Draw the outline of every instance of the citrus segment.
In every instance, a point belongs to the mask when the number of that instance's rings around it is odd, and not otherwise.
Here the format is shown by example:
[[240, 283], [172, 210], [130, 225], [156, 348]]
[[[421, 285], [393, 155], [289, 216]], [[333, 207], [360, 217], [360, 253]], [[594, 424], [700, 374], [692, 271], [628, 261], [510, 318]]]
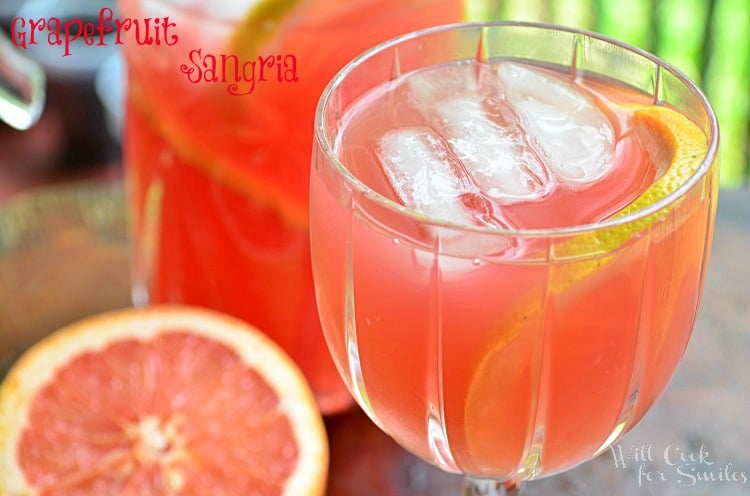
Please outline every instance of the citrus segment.
[[35, 345], [16, 363], [0, 388], [0, 496], [47, 494], [195, 494], [319, 496], [324, 492], [327, 469], [327, 444], [323, 424], [310, 390], [294, 364], [271, 340], [241, 321], [205, 310], [170, 305], [142, 310], [131, 309], [103, 314], [68, 326]]
[[[493, 403], [506, 403], [513, 399], [510, 391], [523, 390], [514, 396], [528, 399], [529, 378], [525, 375], [531, 366], [532, 357], [518, 355], [538, 349], [530, 343], [539, 336], [536, 332], [543, 324], [542, 313], [545, 306], [543, 288], [525, 293], [519, 297], [515, 306], [500, 323], [482, 358], [478, 361], [466, 394], [465, 415], [467, 444], [471, 452], [480, 459], [487, 459], [489, 447], [486, 432], [503, 432], [495, 428], [504, 421], [509, 431], [516, 432], [518, 425], [509, 423], [523, 418], [510, 413], [500, 422], [496, 415], [490, 418], [485, 412], [508, 411], [493, 407]], [[679, 112], [665, 107], [651, 106], [635, 108], [632, 112], [633, 128], [662, 175], [644, 192], [613, 217], [618, 218], [649, 206], [671, 194], [697, 172], [708, 150], [707, 137], [697, 125]], [[631, 237], [664, 216], [669, 207], [658, 212], [623, 225], [598, 230], [578, 236], [555, 247], [553, 255], [563, 261], [550, 266], [546, 290], [555, 295], [569, 290], [614, 258], [613, 253]], [[516, 404], [515, 408], [521, 411], [530, 405]], [[585, 258], [593, 254], [603, 254], [598, 258]], [[501, 460], [511, 465], [516, 460]]]
[[[491, 467], [505, 470], [509, 475], [518, 463], [518, 458], [514, 454], [523, 450], [526, 442], [528, 420], [533, 414], [529, 400], [534, 379], [532, 372], [535, 366], [532, 351], [538, 348], [538, 331], [542, 325], [541, 319], [542, 297], [538, 292], [528, 291], [517, 305], [508, 311], [499, 322], [494, 333], [494, 340], [477, 365], [471, 379], [467, 393], [464, 411], [464, 431], [466, 447], [470, 455], [476, 459], [468, 462], [474, 464], [479, 460], [492, 460]], [[505, 450], [497, 450], [496, 439], [503, 439]]]

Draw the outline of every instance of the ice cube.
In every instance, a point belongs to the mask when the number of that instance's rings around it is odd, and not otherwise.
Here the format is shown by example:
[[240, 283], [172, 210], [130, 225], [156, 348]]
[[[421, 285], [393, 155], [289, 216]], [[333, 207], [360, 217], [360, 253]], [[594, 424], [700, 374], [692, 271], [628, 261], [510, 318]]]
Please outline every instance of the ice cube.
[[[439, 72], [432, 71], [418, 72], [411, 75], [405, 80], [410, 94], [410, 103], [419, 110], [428, 109], [437, 102], [463, 95], [478, 95], [481, 91], [482, 87], [492, 83], [491, 79], [498, 80], [497, 76], [484, 65], [461, 64], [447, 65], [439, 68]], [[488, 75], [490, 80], [485, 80]]]
[[[443, 124], [443, 134], [481, 190], [491, 197], [503, 203], [511, 203], [541, 199], [551, 190], [554, 180], [532, 151], [518, 128], [510, 125], [503, 126], [489, 118], [484, 102], [475, 98], [455, 98], [435, 105], [434, 110], [439, 116]], [[496, 101], [496, 106], [501, 107], [502, 103]]]
[[[430, 217], [466, 226], [485, 226], [493, 228], [506, 228], [511, 227], [494, 212], [492, 205], [478, 190], [460, 162], [443, 138], [429, 127], [415, 126], [389, 130], [380, 139], [376, 148], [376, 152], [390, 183], [403, 204]], [[440, 242], [439, 250], [446, 257], [472, 258], [482, 255], [495, 254], [506, 250], [515, 245], [509, 237], [487, 233], [464, 232], [453, 227], [432, 226], [427, 228]]]
[[431, 74], [417, 74], [408, 80], [412, 104], [423, 116], [430, 125], [440, 131], [477, 185], [485, 194], [501, 203], [511, 203], [541, 199], [551, 190], [554, 180], [526, 141], [524, 132], [512, 109], [502, 99], [502, 90], [498, 76], [484, 64], [476, 65], [460, 65], [442, 68], [445, 73], [437, 77]]
[[525, 129], [549, 166], [561, 181], [572, 187], [582, 187], [600, 179], [611, 167], [615, 144], [614, 131], [611, 122], [590, 97], [574, 86], [552, 76], [512, 63], [505, 62], [498, 65], [497, 71], [505, 92], [505, 97], [520, 118]]
[[379, 140], [376, 152], [391, 185], [403, 204], [428, 216], [460, 224], [474, 224], [472, 217], [461, 196], [471, 192], [471, 186], [460, 172], [461, 167], [442, 138], [428, 127], [405, 127], [393, 129], [385, 133]]

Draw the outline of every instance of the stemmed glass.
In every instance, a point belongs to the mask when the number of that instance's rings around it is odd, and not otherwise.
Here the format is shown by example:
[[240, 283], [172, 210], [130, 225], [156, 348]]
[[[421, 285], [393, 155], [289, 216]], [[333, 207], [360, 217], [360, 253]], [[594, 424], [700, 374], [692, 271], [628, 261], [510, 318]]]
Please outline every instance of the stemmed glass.
[[[347, 65], [324, 91], [317, 110], [311, 181], [311, 247], [317, 302], [327, 343], [339, 371], [358, 403], [377, 425], [410, 452], [447, 471], [465, 474], [465, 495], [519, 494], [522, 482], [562, 472], [601, 453], [637, 423], [668, 384], [688, 343], [699, 303], [712, 236], [718, 186], [716, 158], [718, 135], [714, 113], [699, 90], [685, 76], [650, 54], [595, 34], [549, 25], [504, 22], [443, 26], [409, 34], [373, 48]], [[692, 120], [705, 134], [707, 145], [696, 172], [670, 194], [636, 211], [591, 224], [543, 229], [511, 229], [461, 226], [425, 216], [382, 195], [370, 182], [377, 172], [355, 170], [358, 153], [341, 154], [338, 139], [345, 113], [366, 91], [416, 70], [442, 63], [480, 57], [487, 60], [502, 58], [564, 68], [572, 75], [606, 79], [639, 93], [648, 104], [671, 106]]]

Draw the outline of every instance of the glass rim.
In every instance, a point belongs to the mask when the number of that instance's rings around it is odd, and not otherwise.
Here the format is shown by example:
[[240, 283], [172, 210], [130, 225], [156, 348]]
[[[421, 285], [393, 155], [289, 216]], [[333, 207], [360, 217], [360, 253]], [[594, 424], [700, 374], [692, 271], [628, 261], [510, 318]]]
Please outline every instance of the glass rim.
[[[338, 175], [358, 193], [388, 210], [411, 218], [421, 223], [454, 230], [484, 234], [506, 235], [530, 237], [553, 237], [583, 234], [626, 225], [662, 211], [686, 195], [709, 171], [717, 158], [719, 137], [718, 122], [714, 111], [703, 92], [684, 73], [660, 58], [644, 50], [599, 33], [551, 23], [518, 21], [485, 21], [481, 22], [461, 22], [430, 27], [403, 34], [373, 46], [350, 61], [331, 79], [323, 91], [316, 107], [314, 125], [314, 139]], [[441, 32], [503, 26], [532, 28], [547, 31], [551, 30], [583, 35], [619, 47], [646, 59], [674, 75], [689, 91], [706, 112], [708, 123], [708, 147], [697, 170], [676, 189], [657, 201], [622, 216], [609, 218], [596, 222], [567, 226], [544, 228], [505, 228], [460, 224], [425, 215], [417, 210], [403, 205], [375, 191], [354, 175], [336, 154], [333, 145], [336, 137], [331, 137], [325, 126], [325, 117], [335, 92], [352, 71], [375, 55], [409, 41], [432, 34]]]

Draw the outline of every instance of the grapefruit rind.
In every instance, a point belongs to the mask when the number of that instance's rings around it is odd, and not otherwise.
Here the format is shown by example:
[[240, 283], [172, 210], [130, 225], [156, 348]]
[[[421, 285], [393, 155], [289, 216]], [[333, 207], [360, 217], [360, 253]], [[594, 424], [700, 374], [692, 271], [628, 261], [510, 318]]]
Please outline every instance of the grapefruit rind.
[[87, 352], [94, 352], [123, 339], [147, 340], [171, 329], [185, 330], [224, 345], [235, 351], [247, 366], [255, 370], [279, 395], [278, 410], [289, 417], [299, 449], [298, 463], [294, 473], [285, 483], [283, 496], [319, 496], [324, 494], [328, 467], [328, 448], [326, 432], [321, 416], [315, 405], [315, 399], [301, 372], [286, 354], [270, 339], [243, 321], [213, 311], [176, 305], [163, 305], [140, 309], [128, 309], [109, 312], [90, 317], [65, 327], [35, 344], [15, 363], [0, 387], [0, 496], [30, 496], [37, 493], [27, 483], [16, 460], [15, 448], [27, 423], [27, 413], [36, 393], [56, 376], [57, 371], [77, 355]]

